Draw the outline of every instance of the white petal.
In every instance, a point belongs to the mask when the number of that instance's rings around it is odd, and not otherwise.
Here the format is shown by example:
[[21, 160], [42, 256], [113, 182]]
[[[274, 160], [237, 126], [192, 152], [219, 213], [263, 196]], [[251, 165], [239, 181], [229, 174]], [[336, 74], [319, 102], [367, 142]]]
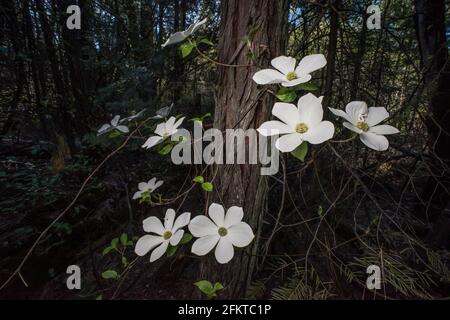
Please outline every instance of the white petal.
[[100, 134], [106, 132], [111, 126], [108, 124], [103, 124], [101, 128], [99, 130], [98, 128], [98, 133]]
[[164, 226], [166, 230], [172, 230], [173, 224], [174, 224], [175, 212], [174, 210], [169, 208], [170, 209], [167, 209], [164, 220]]
[[114, 127], [116, 127], [119, 121], [120, 117], [121, 116], [117, 115], [111, 120], [111, 125]]
[[275, 144], [276, 148], [280, 150], [282, 152], [290, 152], [296, 149], [302, 142], [302, 135], [298, 133], [292, 133], [283, 136], [278, 139]]
[[165, 122], [163, 123], [159, 123], [155, 129], [154, 133], [160, 136], [163, 136], [167, 131], [166, 124]]
[[142, 193], [142, 191], [138, 191], [136, 192], [135, 192], [132, 199], [134, 200], [140, 198]]
[[166, 133], [167, 133], [171, 134], [174, 129], [174, 125], [176, 121], [176, 118], [172, 116], [173, 117], [170, 117], [167, 121], [165, 125]]
[[116, 127], [116, 129], [124, 133], [128, 133], [129, 132], [129, 128], [128, 127], [123, 125], [120, 125]]
[[271, 69], [264, 69], [257, 72], [253, 75], [253, 80], [258, 84], [262, 85], [278, 83], [285, 81], [286, 77], [281, 73], [275, 70]]
[[296, 59], [291, 57], [284, 56], [280, 56], [271, 60], [271, 65], [285, 75], [286, 75], [290, 72], [294, 72], [295, 70], [296, 63]]
[[324, 121], [319, 124], [309, 129], [307, 132], [303, 134], [303, 140], [307, 141], [312, 144], [318, 144], [322, 143], [327, 140], [331, 139], [333, 137], [335, 128], [334, 127], [333, 123], [332, 123], [328, 121]]
[[312, 93], [308, 93], [300, 98], [298, 102], [298, 107], [300, 119], [299, 123], [300, 122], [305, 122], [309, 127], [313, 127], [321, 122], [323, 118], [323, 109], [321, 104], [321, 100]]
[[186, 37], [183, 31], [179, 31], [181, 32], [177, 32], [171, 35], [170, 36], [162, 46], [162, 48], [167, 47], [165, 46], [172, 45], [183, 41], [187, 38]]
[[182, 123], [184, 121], [185, 117], [182, 117], [176, 121], [173, 126], [173, 130], [176, 130]]
[[179, 229], [189, 224], [190, 220], [191, 213], [187, 212], [186, 212], [177, 217], [172, 228], [172, 232], [176, 232]]
[[219, 227], [224, 225], [224, 217], [225, 213], [224, 209], [222, 205], [216, 203], [212, 203], [209, 208], [208, 213], [208, 214], [214, 223]]
[[343, 126], [350, 130], [359, 134], [363, 133], [363, 130], [360, 129], [355, 126], [349, 122], [345, 122], [344, 121]]
[[312, 54], [314, 55], [309, 55], [303, 58], [300, 62], [296, 69], [296, 72], [299, 76], [311, 73], [312, 72], [324, 67], [327, 64], [325, 56], [322, 54]]
[[289, 126], [282, 122], [278, 121], [267, 121], [262, 124], [257, 130], [261, 135], [266, 136], [271, 136], [279, 134], [293, 133], [295, 131], [293, 127]]
[[160, 236], [149, 235], [145, 235], [139, 239], [136, 244], [135, 249], [135, 253], [140, 256], [144, 256], [147, 253], [152, 249], [164, 241], [164, 239]]
[[379, 134], [383, 135], [396, 134], [400, 132], [398, 129], [392, 126], [388, 125], [377, 125], [379, 126], [370, 127], [368, 132], [371, 133]]
[[158, 136], [152, 136], [150, 137], [149, 137], [142, 147], [145, 148], [149, 149], [161, 142], [163, 139], [162, 137]]
[[384, 107], [370, 107], [368, 111], [367, 119], [366, 120], [367, 124], [371, 127], [376, 125], [378, 124], [389, 117], [389, 113], [387, 111]]
[[182, 238], [184, 233], [184, 230], [179, 230], [175, 232], [170, 239], [170, 244], [173, 246], [179, 245], [178, 244]]
[[154, 189], [152, 190], [155, 190], [161, 186], [162, 184], [163, 186], [164, 181], [160, 180], [161, 181], [157, 181], [154, 186]]
[[208, 19], [206, 18], [204, 18], [204, 19], [200, 21], [195, 23], [192, 28], [190, 26], [188, 29], [186, 33], [185, 32], [186, 36], [189, 32], [189, 35], [191, 35], [199, 29], [202, 25], [206, 23]]
[[341, 117], [350, 122], [351, 120], [347, 114], [342, 110], [331, 108], [329, 107], [328, 109], [335, 115], [339, 117]]
[[282, 121], [287, 124], [293, 128], [300, 122], [300, 117], [298, 108], [293, 104], [278, 102], [276, 102], [272, 110], [272, 114]]
[[150, 257], [150, 262], [153, 262], [160, 258], [160, 257], [164, 255], [164, 254], [167, 250], [169, 243], [168, 239], [155, 249], [153, 251]]
[[218, 227], [207, 217], [203, 215], [199, 215], [199, 216], [194, 217], [191, 221], [188, 226], [188, 228], [191, 234], [195, 237], [203, 237], [209, 235], [218, 235]]
[[144, 182], [140, 182], [138, 185], [138, 189], [141, 191], [147, 191], [149, 190], [149, 186], [148, 183]]
[[360, 101], [353, 101], [346, 105], [345, 110], [349, 118], [349, 122], [355, 125], [360, 121], [364, 121], [363, 120], [362, 116], [367, 114], [368, 111], [366, 102]]
[[161, 222], [157, 217], [153, 216], [149, 217], [143, 221], [143, 228], [145, 232], [151, 233], [155, 233], [159, 235], [163, 235], [165, 231], [165, 230]]
[[360, 140], [368, 147], [377, 151], [384, 151], [388, 149], [389, 145], [387, 138], [381, 135], [377, 135], [373, 133], [363, 132], [360, 136]]
[[195, 241], [192, 245], [191, 252], [197, 255], [201, 256], [205, 255], [213, 249], [219, 240], [220, 237], [218, 233], [217, 233], [213, 235], [208, 235], [200, 238]]
[[156, 177], [154, 177], [148, 181], [147, 186], [148, 189], [152, 189], [153, 190], [155, 186], [156, 181]]
[[311, 80], [312, 76], [310, 75], [302, 75], [296, 79], [289, 81], [285, 81], [280, 84], [284, 87], [293, 87], [300, 84], [305, 83]]
[[218, 262], [222, 264], [228, 263], [233, 257], [234, 255], [234, 249], [232, 244], [230, 240], [225, 237], [220, 237], [220, 239], [215, 250], [215, 256]]
[[244, 247], [250, 244], [254, 237], [254, 234], [251, 228], [248, 224], [244, 222], [240, 222], [240, 223], [234, 225], [228, 229], [228, 232], [227, 237], [235, 247]]
[[231, 226], [241, 222], [242, 219], [244, 214], [242, 207], [232, 206], [227, 211], [224, 222], [224, 227], [227, 228], [231, 227]]

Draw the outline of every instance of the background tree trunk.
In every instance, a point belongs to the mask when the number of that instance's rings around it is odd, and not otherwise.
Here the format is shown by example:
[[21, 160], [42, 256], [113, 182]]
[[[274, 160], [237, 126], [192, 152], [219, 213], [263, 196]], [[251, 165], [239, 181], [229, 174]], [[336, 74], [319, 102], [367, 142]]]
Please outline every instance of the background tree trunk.
[[[251, 67], [240, 67], [236, 68], [219, 66], [217, 86], [217, 101], [215, 115], [214, 127], [222, 130], [234, 128], [248, 129], [257, 128], [268, 119], [274, 101], [269, 94], [262, 91], [267, 88], [257, 86], [251, 77], [259, 68], [255, 66], [268, 67], [270, 59], [282, 54], [285, 46], [288, 5], [286, 0], [230, 0], [221, 2], [221, 19], [218, 50], [219, 54], [219, 61], [223, 63], [244, 65], [251, 64], [256, 65]], [[244, 220], [249, 223], [255, 231], [256, 238], [249, 250], [235, 250], [235, 255], [232, 261], [225, 265], [220, 265], [212, 258], [204, 263], [202, 273], [203, 277], [212, 281], [220, 280], [226, 287], [221, 296], [227, 298], [243, 296], [250, 281], [256, 261], [255, 255], [258, 244], [258, 236], [257, 232], [261, 223], [264, 210], [267, 190], [267, 182], [260, 174], [260, 167], [256, 165], [229, 165], [216, 167], [217, 175], [214, 181], [216, 188], [220, 193], [215, 201], [221, 203], [227, 208], [234, 205], [244, 207]], [[250, 48], [245, 45], [245, 37], [248, 37], [254, 59], [249, 61]], [[220, 279], [213, 279], [219, 275]]]

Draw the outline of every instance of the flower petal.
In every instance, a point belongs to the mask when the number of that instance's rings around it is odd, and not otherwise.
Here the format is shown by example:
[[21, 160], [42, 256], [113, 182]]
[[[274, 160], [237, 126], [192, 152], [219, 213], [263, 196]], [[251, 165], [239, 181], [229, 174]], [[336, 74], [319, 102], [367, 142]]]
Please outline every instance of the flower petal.
[[177, 217], [174, 223], [172, 228], [172, 232], [176, 232], [179, 229], [189, 224], [190, 220], [191, 213], [187, 212], [186, 212]]
[[101, 134], [107, 131], [111, 126], [108, 124], [103, 124], [101, 128], [97, 130], [99, 131], [96, 131], [100, 134]]
[[227, 228], [228, 228], [238, 223], [242, 220], [244, 213], [242, 207], [232, 206], [227, 211], [224, 222], [224, 227]]
[[214, 223], [219, 227], [224, 225], [224, 217], [225, 213], [224, 208], [222, 205], [216, 203], [212, 203], [209, 208], [208, 213], [208, 214]]
[[253, 80], [258, 84], [263, 85], [270, 84], [279, 83], [283, 82], [286, 78], [283, 74], [278, 71], [271, 69], [264, 69], [257, 72], [253, 75]]
[[146, 254], [152, 249], [164, 241], [164, 239], [160, 236], [149, 235], [145, 235], [139, 239], [136, 244], [135, 249], [135, 253], [140, 256], [144, 256]]
[[145, 232], [151, 233], [155, 233], [159, 235], [164, 235], [162, 234], [166, 231], [165, 230], [161, 222], [158, 218], [154, 216], [151, 216], [149, 217], [143, 221], [143, 228]]
[[215, 250], [215, 256], [218, 262], [222, 264], [228, 263], [233, 257], [234, 255], [234, 249], [232, 244], [230, 240], [225, 237], [220, 237], [220, 239], [217, 246]]
[[164, 136], [164, 135], [167, 131], [166, 127], [166, 123], [164, 121], [163, 123], [159, 123], [156, 128], [154, 132], [156, 134], [160, 136]]
[[163, 138], [159, 136], [152, 136], [147, 139], [147, 141], [141, 146], [144, 148], [150, 149], [151, 148], [159, 143], [163, 140]]
[[153, 191], [160, 187], [162, 184], [163, 186], [164, 181], [160, 180], [161, 181], [157, 181], [154, 186]]
[[172, 131], [176, 130], [182, 123], [184, 121], [185, 117], [182, 117], [176, 121], [173, 126]]
[[350, 130], [359, 134], [363, 133], [363, 130], [360, 129], [355, 126], [349, 122], [345, 122], [344, 121], [343, 126]]
[[164, 220], [164, 226], [166, 230], [172, 230], [173, 225], [174, 223], [174, 219], [176, 214], [174, 210], [170, 208], [168, 209], [167, 209]]
[[318, 144], [323, 143], [323, 142], [332, 138], [334, 134], [335, 129], [333, 123], [332, 123], [328, 121], [324, 121], [311, 128], [305, 133], [303, 135], [303, 140], [304, 140], [312, 144]]
[[300, 119], [299, 122], [303, 122], [307, 124], [309, 128], [313, 127], [321, 122], [323, 118], [323, 110], [321, 102], [321, 99], [317, 97], [312, 93], [308, 93], [300, 98], [298, 102], [298, 106], [299, 114]]
[[186, 38], [184, 31], [180, 31], [170, 35], [170, 36], [162, 46], [162, 48], [166, 47], [166, 46], [178, 43], [184, 41]]
[[167, 250], [169, 243], [168, 239], [167, 241], [166, 239], [162, 244], [155, 249], [153, 251], [150, 257], [150, 262], [153, 262], [160, 258]]
[[350, 117], [342, 110], [331, 108], [329, 107], [328, 109], [335, 115], [339, 117], [341, 117], [348, 121], [349, 122], [351, 121]]
[[129, 128], [128, 127], [123, 125], [120, 125], [116, 127], [116, 129], [124, 133], [128, 133], [129, 132]]
[[271, 65], [285, 75], [286, 75], [290, 72], [294, 72], [295, 70], [296, 63], [296, 59], [292, 57], [282, 56], [277, 57], [271, 60]]
[[191, 252], [197, 255], [201, 256], [205, 255], [213, 249], [216, 245], [219, 240], [220, 237], [218, 233], [217, 233], [213, 235], [208, 235], [200, 238], [195, 241], [192, 245]]
[[184, 234], [184, 230], [179, 230], [175, 232], [170, 239], [170, 244], [173, 246], [179, 245], [178, 244], [182, 238]]
[[116, 127], [119, 121], [120, 117], [121, 116], [117, 115], [111, 120], [111, 125], [114, 127]]
[[188, 228], [191, 234], [195, 237], [203, 237], [209, 235], [217, 235], [218, 233], [218, 227], [207, 217], [203, 215], [200, 215], [195, 217], [189, 222]]
[[189, 36], [198, 30], [202, 25], [206, 23], [208, 19], [206, 18], [205, 18], [202, 20], [197, 22], [192, 25], [186, 30], [185, 35]]
[[387, 111], [384, 107], [370, 107], [368, 111], [367, 119], [366, 120], [367, 124], [371, 127], [376, 125], [383, 121], [389, 117], [389, 113]]
[[148, 183], [144, 182], [140, 182], [138, 185], [138, 189], [141, 191], [148, 191], [149, 189], [150, 188]]
[[234, 225], [229, 228], [228, 231], [227, 237], [235, 247], [244, 247], [250, 244], [251, 242], [254, 238], [254, 234], [251, 228], [248, 224], [244, 222], [240, 222], [240, 223]]
[[293, 87], [300, 84], [305, 83], [311, 80], [311, 75], [302, 75], [296, 79], [289, 81], [285, 81], [280, 84], [284, 87]]
[[280, 121], [267, 121], [262, 124], [257, 130], [261, 135], [266, 136], [271, 136], [281, 134], [291, 133], [295, 132], [293, 128]]
[[400, 132], [398, 129], [392, 126], [388, 125], [377, 125], [379, 126], [370, 127], [368, 132], [377, 134], [382, 135], [396, 134]]
[[135, 192], [132, 198], [134, 200], [140, 198], [142, 194], [142, 191], [138, 191], [136, 192]]
[[377, 151], [384, 151], [388, 149], [389, 145], [389, 143], [386, 137], [372, 133], [366, 132], [364, 132], [360, 134], [360, 140], [368, 147]]
[[165, 125], [165, 131], [166, 129], [165, 133], [169, 133], [170, 135], [174, 129], [174, 125], [176, 121], [176, 118], [172, 116], [167, 120], [167, 121]]
[[300, 76], [305, 75], [324, 67], [325, 66], [327, 62], [325, 56], [322, 54], [312, 54], [314, 55], [309, 55], [304, 57], [299, 63], [299, 64], [296, 69], [296, 72], [298, 76]]
[[345, 110], [349, 118], [349, 122], [355, 125], [360, 121], [364, 121], [363, 120], [362, 116], [367, 114], [368, 111], [366, 102], [361, 101], [355, 101], [348, 103], [345, 108]]
[[292, 128], [294, 129], [296, 125], [300, 122], [300, 118], [298, 108], [293, 104], [288, 103], [276, 102], [272, 110], [272, 114], [282, 121], [287, 124]]
[[154, 177], [148, 181], [147, 186], [148, 189], [154, 189], [156, 181], [156, 177]]
[[280, 150], [282, 152], [290, 152], [296, 149], [302, 142], [302, 135], [298, 133], [292, 133], [283, 136], [278, 139], [275, 144], [276, 148]]

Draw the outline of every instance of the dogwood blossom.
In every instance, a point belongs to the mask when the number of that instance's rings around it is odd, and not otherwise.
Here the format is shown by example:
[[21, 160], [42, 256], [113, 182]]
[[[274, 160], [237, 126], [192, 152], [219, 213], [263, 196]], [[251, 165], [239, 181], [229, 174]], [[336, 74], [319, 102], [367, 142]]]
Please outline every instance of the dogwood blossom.
[[118, 115], [117, 115], [111, 120], [110, 124], [104, 124], [98, 131], [97, 135], [100, 135], [113, 130], [116, 129], [124, 133], [128, 133], [129, 131], [128, 127], [124, 125], [119, 125], [120, 116]]
[[384, 107], [372, 107], [368, 108], [366, 103], [362, 101], [354, 101], [346, 105], [345, 112], [339, 109], [329, 108], [332, 113], [348, 121], [343, 123], [346, 128], [359, 134], [360, 140], [367, 146], [372, 149], [379, 151], [383, 151], [388, 149], [389, 143], [385, 135], [400, 133], [398, 129], [389, 125], [378, 125], [383, 121], [389, 117], [389, 114]]
[[158, 259], [167, 251], [168, 245], [176, 246], [182, 238], [184, 234], [184, 230], [181, 229], [189, 223], [190, 219], [190, 214], [189, 212], [181, 214], [175, 221], [175, 211], [172, 209], [167, 209], [164, 220], [164, 226], [157, 217], [151, 216], [143, 221], [143, 228], [145, 232], [154, 234], [143, 235], [137, 242], [135, 248], [135, 253], [140, 256], [146, 255], [150, 250], [154, 249], [150, 257], [150, 263]]
[[177, 121], [175, 117], [170, 117], [167, 121], [162, 123], [158, 124], [154, 132], [157, 135], [149, 137], [146, 142], [142, 145], [143, 148], [147, 148], [148, 149], [156, 145], [177, 132], [179, 127], [185, 118], [183, 117], [178, 120]]
[[315, 54], [304, 57], [300, 62], [296, 68], [296, 59], [292, 57], [280, 56], [271, 60], [271, 65], [278, 70], [268, 69], [264, 69], [259, 71], [254, 74], [253, 79], [256, 83], [261, 85], [270, 84], [281, 83], [282, 86], [287, 87], [292, 87], [302, 83], [308, 82], [312, 78], [310, 73], [324, 67], [327, 63], [323, 54]]
[[180, 31], [170, 35], [170, 36], [167, 40], [162, 46], [162, 48], [166, 47], [166, 46], [178, 43], [183, 41], [188, 37], [198, 30], [201, 26], [207, 22], [207, 18], [204, 19], [193, 24], [188, 27], [189, 28], [183, 31]]
[[153, 178], [147, 182], [140, 182], [138, 185], [138, 187], [139, 191], [135, 192], [135, 194], [133, 196], [133, 200], [141, 198], [141, 197], [144, 192], [148, 192], [152, 193], [153, 192], [163, 184], [163, 181], [157, 181], [157, 179], [155, 177]]
[[119, 123], [128, 122], [135, 120], [139, 118], [145, 113], [146, 109], [144, 109], [140, 111], [139, 112], [134, 114], [130, 116], [120, 120]]
[[260, 134], [264, 136], [271, 136], [279, 134], [283, 134], [275, 143], [276, 148], [283, 152], [290, 152], [294, 150], [304, 141], [314, 144], [319, 144], [333, 137], [334, 133], [334, 125], [328, 121], [322, 121], [323, 117], [322, 97], [317, 97], [309, 92], [298, 100], [298, 108], [294, 104], [284, 103], [275, 103], [272, 114], [282, 121], [269, 121], [264, 123], [257, 129]]
[[254, 237], [251, 227], [246, 223], [241, 221], [243, 217], [244, 213], [241, 207], [232, 206], [228, 209], [226, 215], [223, 206], [212, 202], [209, 208], [208, 213], [210, 218], [203, 215], [197, 216], [191, 220], [188, 228], [193, 236], [199, 238], [193, 243], [191, 251], [195, 254], [201, 256], [205, 255], [215, 247], [215, 256], [218, 262], [224, 264], [230, 261], [234, 255], [234, 246], [239, 247], [244, 247], [250, 244]]

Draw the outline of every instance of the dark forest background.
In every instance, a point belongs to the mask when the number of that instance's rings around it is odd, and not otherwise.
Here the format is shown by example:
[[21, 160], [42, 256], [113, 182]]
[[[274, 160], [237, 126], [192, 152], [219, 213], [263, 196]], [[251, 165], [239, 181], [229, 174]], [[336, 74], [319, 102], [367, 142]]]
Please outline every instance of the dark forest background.
[[[229, 0], [4, 0], [0, 6], [0, 286], [16, 271], [15, 276], [0, 290], [0, 297], [35, 299], [153, 299], [202, 298], [202, 294], [192, 283], [203, 278], [229, 285], [218, 298], [325, 299], [429, 299], [450, 297], [450, 208], [449, 204], [450, 124], [450, 77], [449, 48], [446, 34], [450, 23], [449, 4], [442, 0], [376, 0], [381, 9], [381, 30], [368, 30], [366, 9], [373, 1]], [[314, 94], [325, 96], [324, 106], [342, 109], [351, 100], [365, 100], [369, 106], [385, 106], [391, 115], [389, 122], [402, 132], [390, 138], [390, 150], [376, 153], [358, 142], [327, 144], [312, 147], [304, 162], [283, 154], [279, 174], [263, 179], [253, 174], [260, 169], [231, 167], [232, 172], [216, 182], [206, 166], [175, 166], [169, 159], [140, 147], [152, 131], [150, 125], [129, 139], [124, 136], [97, 136], [97, 130], [117, 113], [123, 117], [145, 109], [145, 116], [153, 116], [158, 109], [173, 104], [172, 115], [182, 114], [189, 119], [211, 113], [204, 121], [206, 127], [225, 128], [224, 119], [234, 118], [247, 102], [236, 90], [244, 88], [256, 98], [261, 92], [250, 78], [253, 73], [268, 66], [270, 59], [282, 54], [298, 58], [320, 52], [327, 57], [327, 66], [313, 75]], [[183, 212], [201, 213], [210, 196], [226, 192], [225, 202], [232, 204], [237, 193], [260, 240], [253, 245], [251, 258], [242, 254], [223, 270], [190, 254], [187, 248], [151, 264], [143, 257], [130, 268], [123, 262], [135, 259], [132, 245], [121, 249], [119, 254], [103, 254], [113, 239], [125, 234], [133, 241], [142, 234], [141, 221], [149, 215], [163, 215], [167, 207], [182, 208]], [[170, 34], [206, 17], [210, 20], [198, 33], [214, 44], [203, 43], [184, 59], [177, 45], [160, 48]], [[130, 199], [139, 183], [154, 176], [164, 180], [164, 205], [143, 206]], [[205, 169], [216, 188], [212, 195], [197, 188], [185, 196], [185, 184]], [[366, 288], [366, 267], [372, 263], [383, 267], [383, 289], [371, 293]], [[70, 291], [65, 288], [66, 268], [72, 264], [80, 264], [83, 275], [82, 291]], [[244, 121], [244, 126], [256, 128], [261, 119], [267, 120], [275, 98], [267, 92], [259, 110], [248, 115], [255, 121]], [[81, 30], [66, 29], [66, 8], [73, 3], [81, 6]], [[118, 280], [101, 277], [105, 269], [124, 273]], [[237, 51], [232, 64], [252, 65], [246, 69], [222, 66]], [[335, 120], [337, 138], [349, 138]], [[69, 209], [42, 235], [42, 231], [69, 205]], [[43, 235], [23, 265], [22, 260], [39, 236]], [[105, 156], [112, 156], [98, 168]], [[264, 28], [252, 29], [257, 22]], [[193, 123], [185, 120], [183, 128]]]

